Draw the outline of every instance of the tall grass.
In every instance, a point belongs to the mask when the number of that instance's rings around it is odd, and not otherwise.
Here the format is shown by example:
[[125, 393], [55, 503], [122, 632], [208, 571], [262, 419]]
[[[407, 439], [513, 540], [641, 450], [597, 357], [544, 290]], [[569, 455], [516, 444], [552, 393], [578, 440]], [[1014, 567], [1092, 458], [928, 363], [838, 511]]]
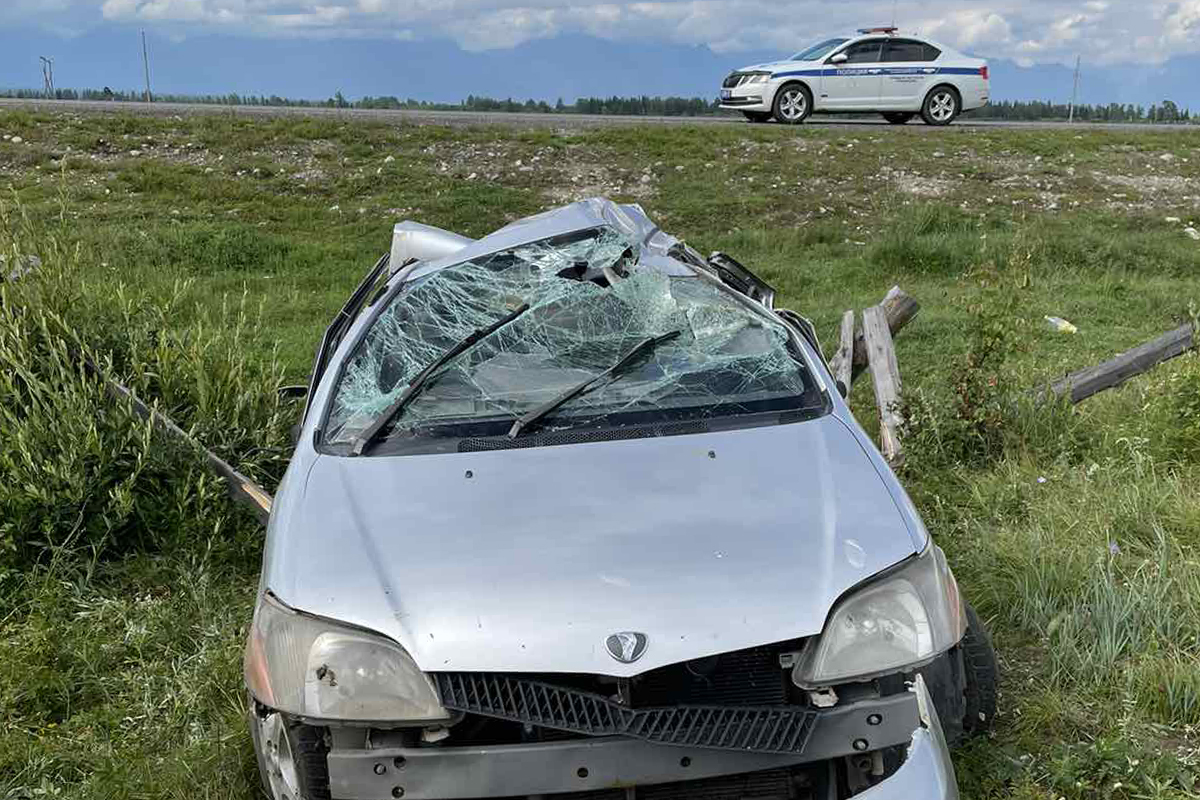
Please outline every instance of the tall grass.
[[57, 223], [39, 229], [17, 207], [0, 207], [0, 248], [15, 261], [37, 254], [42, 266], [18, 281], [0, 283], [0, 619], [0, 796], [7, 797], [248, 797], [253, 769], [245, 736], [239, 654], [252, 599], [262, 535], [258, 524], [231, 503], [191, 449], [164, 438], [123, 402], [112, 399], [98, 375], [84, 367], [85, 357], [175, 418], [202, 441], [270, 485], [284, 469], [287, 425], [293, 412], [275, 394], [281, 373], [271, 353], [250, 353], [245, 338], [255, 319], [242, 297], [214, 312], [197, 313], [189, 326], [171, 325], [188, 287], [163, 300], [150, 300], [131, 287], [95, 279], [86, 256], [69, 245]]

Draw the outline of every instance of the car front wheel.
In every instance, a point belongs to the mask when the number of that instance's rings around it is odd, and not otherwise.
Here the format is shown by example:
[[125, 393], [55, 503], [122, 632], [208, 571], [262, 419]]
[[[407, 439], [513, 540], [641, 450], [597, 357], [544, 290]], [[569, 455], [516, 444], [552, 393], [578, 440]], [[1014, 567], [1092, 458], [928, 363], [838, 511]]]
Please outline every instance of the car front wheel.
[[960, 102], [956, 90], [946, 86], [936, 87], [927, 97], [922, 110], [922, 117], [927, 124], [935, 126], [943, 126], [948, 125], [956, 118], [960, 111]]
[[965, 688], [966, 711], [962, 726], [965, 734], [972, 735], [984, 733], [990, 729], [996, 713], [997, 699], [998, 666], [990, 635], [973, 607], [964, 603], [967, 621], [967, 629], [961, 644], [965, 674]]
[[801, 84], [789, 84], [781, 88], [775, 98], [773, 106], [773, 115], [776, 120], [785, 124], [801, 124], [812, 112], [812, 97], [810, 91]]
[[263, 793], [270, 800], [328, 800], [330, 796], [328, 769], [326, 759], [327, 748], [320, 729], [288, 721], [279, 713], [260, 708], [250, 696], [248, 717]]

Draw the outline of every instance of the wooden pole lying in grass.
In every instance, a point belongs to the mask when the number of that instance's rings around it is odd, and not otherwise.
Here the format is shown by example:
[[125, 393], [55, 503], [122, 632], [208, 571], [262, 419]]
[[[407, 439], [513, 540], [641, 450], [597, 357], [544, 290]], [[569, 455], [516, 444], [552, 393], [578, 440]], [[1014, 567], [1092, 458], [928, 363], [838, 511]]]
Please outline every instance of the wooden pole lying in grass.
[[232, 500], [245, 506], [265, 525], [269, 518], [273, 501], [272, 496], [261, 487], [190, 436], [170, 419], [160, 412], [149, 407], [128, 388], [105, 375], [90, 359], [85, 358], [84, 363], [88, 369], [100, 378], [110, 396], [120, 400], [128, 400], [137, 414], [144, 419], [150, 420], [154, 426], [171, 437], [202, 453], [210, 469], [224, 481], [228, 494]]
[[1197, 346], [1197, 338], [1193, 326], [1189, 323], [1100, 364], [1070, 374], [1042, 388], [1037, 394], [1043, 398], [1051, 395], [1059, 397], [1069, 396], [1071, 403], [1076, 404], [1100, 392], [1120, 385], [1129, 379], [1145, 372], [1162, 362], [1178, 356]]
[[863, 331], [880, 422], [881, 452], [890, 463], [898, 463], [901, 457], [901, 449], [898, 432], [900, 423], [900, 417], [897, 406], [899, 401], [901, 387], [899, 370], [886, 311], [881, 305], [863, 310]]
[[[886, 317], [887, 328], [891, 337], [896, 336], [903, 327], [919, 312], [920, 304], [896, 285], [887, 294], [880, 305]], [[863, 332], [859, 330], [854, 338], [850, 375], [850, 380], [846, 381], [848, 392], [853, 383], [868, 366], [867, 348]], [[842, 356], [840, 348], [829, 366], [835, 377], [842, 373]]]

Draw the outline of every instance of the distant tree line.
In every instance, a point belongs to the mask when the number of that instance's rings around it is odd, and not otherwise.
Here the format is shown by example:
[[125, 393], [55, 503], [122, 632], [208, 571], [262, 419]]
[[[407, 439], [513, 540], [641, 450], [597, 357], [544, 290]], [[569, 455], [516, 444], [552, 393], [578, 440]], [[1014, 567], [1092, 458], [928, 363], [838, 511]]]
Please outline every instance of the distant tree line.
[[[554, 104], [541, 100], [497, 99], [470, 95], [460, 103], [443, 103], [391, 96], [365, 96], [356, 100], [347, 100], [340, 91], [324, 101], [281, 97], [277, 95], [240, 95], [235, 93], [215, 95], [154, 94], [154, 101], [239, 106], [243, 105], [339, 108], [438, 110], [461, 111], [527, 113], [576, 113], [594, 115], [674, 116], [706, 116], [721, 113], [717, 101], [696, 97], [597, 97], [579, 98], [571, 105], [559, 98]], [[1152, 123], [1195, 123], [1200, 121], [1170, 99], [1148, 106], [1113, 103], [1102, 105], [1081, 104], [1074, 107], [1074, 117], [1078, 121]], [[970, 113], [972, 118], [1021, 121], [1066, 120], [1071, 113], [1067, 104], [1044, 101], [999, 101]], [[67, 100], [104, 100], [140, 102], [145, 99], [141, 90], [115, 90], [105, 87], [101, 89], [56, 89], [53, 98]], [[0, 89], [0, 97], [38, 99], [47, 97], [44, 91], [30, 89]]]
[[[1109, 122], [1176, 123], [1185, 123], [1194, 121], [1188, 109], [1181, 109], [1172, 100], [1165, 100], [1160, 104], [1152, 104], [1149, 108], [1139, 105], [1112, 103], [1104, 105], [1079, 104], [1074, 107], [1074, 119], [1084, 121]], [[1044, 101], [999, 101], [970, 113], [973, 118], [1005, 120], [1067, 120], [1071, 112], [1069, 104]]]

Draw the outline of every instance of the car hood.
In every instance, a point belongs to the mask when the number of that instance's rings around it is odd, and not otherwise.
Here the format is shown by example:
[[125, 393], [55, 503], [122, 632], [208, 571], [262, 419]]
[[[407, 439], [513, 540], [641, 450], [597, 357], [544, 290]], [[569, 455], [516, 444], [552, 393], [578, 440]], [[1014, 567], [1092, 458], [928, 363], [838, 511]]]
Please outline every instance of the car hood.
[[781, 60], [783, 61], [771, 62], [742, 67], [735, 71], [740, 72], [765, 71], [778, 71], [786, 69], [800, 69], [807, 65], [818, 64], [818, 62], [810, 61]]
[[[354, 458], [319, 456], [276, 514], [264, 568], [264, 584], [284, 602], [298, 609], [375, 630], [402, 643], [423, 670], [573, 672], [630, 676], [662, 665], [819, 633], [834, 601], [850, 587], [913, 554], [921, 537], [910, 529], [871, 458], [840, 418], [829, 416], [792, 424], [700, 434], [471, 453]], [[647, 634], [645, 655], [633, 665], [620, 664], [605, 652], [606, 637], [627, 630]]]

